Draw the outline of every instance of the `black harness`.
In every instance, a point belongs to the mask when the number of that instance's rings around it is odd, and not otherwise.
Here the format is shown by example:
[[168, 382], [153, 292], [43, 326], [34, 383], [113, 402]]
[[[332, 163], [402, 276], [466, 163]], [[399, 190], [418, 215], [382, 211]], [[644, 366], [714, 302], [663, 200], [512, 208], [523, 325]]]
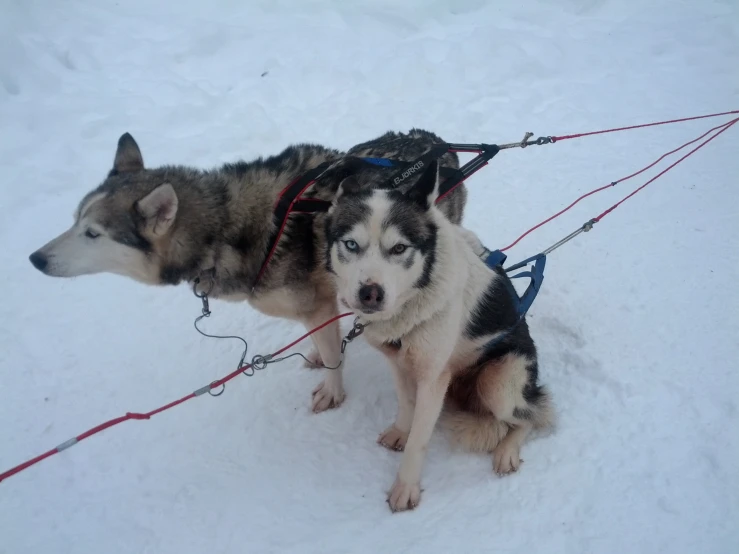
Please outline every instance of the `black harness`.
[[[439, 174], [443, 180], [439, 186], [438, 203], [469, 177], [487, 164], [500, 150], [500, 146], [485, 144], [458, 144], [438, 143], [414, 160], [408, 162], [383, 158], [366, 157], [361, 159], [366, 163], [385, 168], [397, 168], [388, 180], [388, 185], [394, 188], [402, 186], [409, 178], [419, 174], [431, 163], [447, 153], [478, 153], [474, 158], [459, 168], [439, 167]], [[324, 162], [296, 179], [281, 191], [275, 204], [273, 217], [277, 228], [270, 238], [268, 253], [261, 267], [254, 285], [256, 286], [270, 262], [288, 219], [291, 214], [313, 214], [327, 212], [332, 203], [321, 199], [303, 198], [302, 194], [321, 177], [331, 164]], [[509, 279], [529, 278], [530, 282], [523, 295], [520, 297], [510, 281], [506, 281], [509, 292], [513, 300], [518, 317], [515, 323], [493, 339], [487, 347], [505, 340], [525, 318], [538, 293], [543, 282], [546, 254], [538, 254], [507, 268], [503, 269], [503, 264], [507, 257], [501, 250], [486, 250], [480, 257], [489, 268], [494, 269], [498, 267], [509, 273], [533, 263], [530, 269], [510, 276]], [[402, 346], [401, 339], [385, 343], [389, 348], [398, 349]], [[358, 335], [364, 327], [360, 323]]]
[[[497, 145], [477, 144], [454, 144], [440, 143], [433, 146], [425, 153], [413, 161], [407, 162], [382, 158], [362, 158], [365, 162], [376, 166], [398, 168], [390, 177], [389, 183], [396, 187], [401, 185], [412, 176], [416, 175], [433, 161], [450, 152], [464, 152], [479, 154], [459, 169], [444, 167], [440, 167], [440, 176], [445, 180], [441, 183], [437, 203], [450, 193], [465, 180], [489, 162], [500, 150]], [[273, 219], [275, 223], [275, 230], [270, 237], [265, 259], [257, 275], [253, 288], [258, 284], [272, 258], [290, 215], [324, 213], [330, 208], [332, 202], [314, 198], [305, 198], [301, 195], [319, 179], [332, 163], [324, 162], [291, 182], [279, 194], [273, 209]]]

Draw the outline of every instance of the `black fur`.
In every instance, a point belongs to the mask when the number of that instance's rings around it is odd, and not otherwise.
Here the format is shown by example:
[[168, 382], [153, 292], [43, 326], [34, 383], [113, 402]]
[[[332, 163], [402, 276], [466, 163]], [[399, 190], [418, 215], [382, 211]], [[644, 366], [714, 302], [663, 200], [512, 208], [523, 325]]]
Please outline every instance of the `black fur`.
[[423, 173], [415, 184], [408, 190], [407, 195], [408, 199], [427, 210], [430, 206], [428, 201], [436, 201], [430, 197], [436, 188], [438, 177], [438, 171], [439, 165], [437, 161], [433, 161]]
[[465, 329], [465, 335], [472, 340], [501, 331], [514, 325], [518, 319], [514, 297], [515, 291], [509, 279], [502, 268], [495, 268], [496, 278], [492, 278], [485, 293], [479, 300], [477, 305], [473, 311]]
[[301, 281], [314, 270], [317, 265], [316, 239], [313, 226], [313, 219], [311, 215], [305, 214], [297, 214], [292, 216], [292, 225], [286, 227], [281, 240], [288, 242], [291, 246], [291, 270], [286, 280], [287, 284]]
[[[430, 284], [433, 270], [436, 261], [437, 227], [428, 214], [429, 205], [425, 200], [422, 206], [418, 199], [396, 191], [389, 191], [388, 195], [392, 202], [391, 208], [383, 223], [383, 228], [395, 227], [409, 241], [410, 245], [424, 256], [424, 266], [422, 275], [413, 286], [416, 288], [424, 288]], [[432, 187], [425, 198], [433, 191]], [[426, 183], [422, 183], [421, 188], [425, 187]]]
[[336, 210], [336, 214], [327, 219], [327, 241], [331, 245], [344, 236], [355, 226], [363, 223], [370, 215], [370, 209], [366, 202], [372, 191], [357, 192], [359, 193], [348, 194], [339, 200], [342, 209]]
[[421, 276], [414, 285], [414, 288], [425, 288], [430, 284], [433, 271], [436, 261], [436, 254], [437, 234], [438, 230], [435, 224], [429, 223], [428, 225], [429, 237], [426, 242], [422, 251], [425, 254], [423, 272]]
[[523, 408], [515, 407], [512, 413], [513, 417], [520, 420], [532, 420], [534, 416], [533, 410], [527, 408]]
[[426, 209], [420, 209], [416, 203], [403, 194], [391, 190], [388, 195], [392, 203], [391, 207], [383, 223], [383, 230], [394, 227], [416, 248], [425, 253], [429, 247], [428, 242], [436, 230]]

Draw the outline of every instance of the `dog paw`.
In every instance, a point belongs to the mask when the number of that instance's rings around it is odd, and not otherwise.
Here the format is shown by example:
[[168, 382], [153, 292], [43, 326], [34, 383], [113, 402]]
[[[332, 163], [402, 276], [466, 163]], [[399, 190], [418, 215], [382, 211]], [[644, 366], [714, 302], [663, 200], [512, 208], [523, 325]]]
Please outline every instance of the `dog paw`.
[[417, 507], [420, 501], [421, 494], [420, 483], [417, 482], [410, 484], [396, 478], [395, 482], [388, 495], [387, 501], [391, 511], [395, 512], [411, 510]]
[[305, 357], [304, 366], [310, 369], [315, 369], [324, 367], [322, 359], [317, 349], [313, 348]]
[[395, 425], [392, 425], [380, 434], [377, 440], [378, 443], [388, 449], [396, 451], [403, 451], [405, 447], [408, 437], [408, 433], [400, 431]]
[[324, 381], [312, 391], [312, 409], [314, 413], [322, 412], [328, 409], [336, 408], [341, 405], [345, 398], [345, 392], [341, 389], [336, 390]]
[[493, 450], [493, 467], [496, 474], [501, 475], [506, 475], [517, 471], [523, 461], [519, 456], [520, 451], [518, 445], [503, 441]]

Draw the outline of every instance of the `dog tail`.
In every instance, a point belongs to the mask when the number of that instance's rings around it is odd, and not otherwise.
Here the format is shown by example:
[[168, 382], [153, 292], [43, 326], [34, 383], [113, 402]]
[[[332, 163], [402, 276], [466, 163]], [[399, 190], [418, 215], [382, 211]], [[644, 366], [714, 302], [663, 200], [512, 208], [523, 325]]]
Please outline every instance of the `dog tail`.
[[492, 452], [498, 444], [508, 433], [509, 426], [492, 415], [478, 415], [457, 410], [445, 410], [440, 419], [441, 426], [451, 434], [453, 442], [467, 450], [475, 452]]

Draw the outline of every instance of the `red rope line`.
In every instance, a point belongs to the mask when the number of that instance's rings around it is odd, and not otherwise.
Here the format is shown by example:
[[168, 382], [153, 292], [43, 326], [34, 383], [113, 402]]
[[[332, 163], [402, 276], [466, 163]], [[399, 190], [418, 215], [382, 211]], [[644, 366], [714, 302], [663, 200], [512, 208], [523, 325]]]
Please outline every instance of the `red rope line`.
[[632, 197], [651, 183], [666, 173], [687, 158], [723, 133], [736, 123], [739, 119], [737, 118], [728, 123], [720, 130], [683, 156], [656, 175], [618, 202], [594, 218], [596, 221], [600, 221], [604, 217], [610, 213], [627, 200]]
[[[664, 154], [648, 165], [637, 171], [625, 177], [619, 179], [590, 191], [582, 195], [566, 207], [526, 231], [510, 244], [500, 251], [505, 251], [515, 246], [523, 239], [530, 234], [568, 211], [582, 200], [590, 196], [637, 176], [658, 164], [667, 157], [701, 140], [714, 131], [721, 130], [703, 143], [643, 185], [638, 189], [595, 219], [598, 220], [629, 198], [655, 180], [717, 136], [737, 122], [739, 117], [730, 121], [712, 128], [693, 140], [689, 141], [674, 149]], [[739, 112], [726, 112], [729, 113], [739, 113]], [[701, 116], [702, 118], [711, 116]]]
[[[202, 394], [203, 388], [151, 411], [144, 413], [129, 412], [122, 416], [107, 421], [40, 455], [14, 467], [0, 474], [0, 482], [58, 453], [75, 444], [107, 429], [129, 420], [146, 420]], [[510, 245], [501, 250], [508, 250], [530, 233], [567, 211], [581, 200], [589, 196], [640, 174], [655, 165], [667, 156], [675, 153], [683, 148], [700, 140], [712, 132], [718, 130], [716, 133], [651, 179], [595, 218], [599, 220], [658, 178], [714, 139], [737, 122], [739, 117], [722, 125], [715, 127], [697, 138], [662, 156], [656, 161], [635, 173], [585, 194], [561, 211], [526, 232]], [[700, 119], [732, 114], [738, 114], [739, 110], [726, 112], [618, 128], [599, 131], [554, 137], [556, 141], [613, 132]], [[278, 356], [329, 324], [353, 314], [345, 313], [334, 317], [315, 328], [273, 353], [271, 357]], [[227, 383], [252, 366], [248, 364], [209, 384], [206, 390], [212, 390]]]
[[[109, 420], [86, 431], [67, 442], [10, 469], [0, 474], [0, 482], [64, 450], [68, 447], [103, 431], [129, 420], [146, 420], [200, 395], [194, 392], [146, 413], [129, 412], [122, 416]], [[313, 334], [334, 322], [353, 314], [345, 313], [332, 318], [304, 334], [297, 339], [273, 353], [271, 357], [277, 356], [288, 350]], [[251, 363], [234, 371], [221, 379], [210, 384], [209, 390], [217, 388], [238, 376], [242, 372], [251, 368]]]
[[595, 135], [621, 131], [675, 123], [721, 116], [726, 115], [739, 114], [739, 110], [730, 111], [691, 117], [676, 119], [650, 123], [609, 129], [605, 130], [582, 133], [569, 135], [557, 136], [551, 137], [557, 141], [558, 141]]

